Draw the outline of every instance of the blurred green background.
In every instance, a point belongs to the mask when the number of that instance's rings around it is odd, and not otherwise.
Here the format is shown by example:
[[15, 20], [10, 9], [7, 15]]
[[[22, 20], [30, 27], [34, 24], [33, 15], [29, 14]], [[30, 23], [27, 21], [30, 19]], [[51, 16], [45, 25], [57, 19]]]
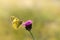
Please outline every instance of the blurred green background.
[[13, 29], [11, 23], [10, 17], [13, 16], [15, 16], [25, 21], [30, 19], [33, 20], [33, 24], [32, 28], [33, 26], [32, 30], [31, 30], [36, 40], [60, 40], [60, 0], [0, 0], [0, 40], [32, 40], [31, 36], [28, 31], [23, 28], [21, 28], [18, 30]]

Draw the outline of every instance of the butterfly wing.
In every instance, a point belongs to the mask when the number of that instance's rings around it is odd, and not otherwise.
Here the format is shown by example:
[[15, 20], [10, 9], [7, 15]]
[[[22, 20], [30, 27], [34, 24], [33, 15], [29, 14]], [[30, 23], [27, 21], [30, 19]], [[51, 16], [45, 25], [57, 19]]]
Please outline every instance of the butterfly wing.
[[17, 30], [19, 27], [20, 29], [20, 25], [22, 24], [22, 21], [17, 18], [15, 18], [12, 20], [12, 24], [13, 28]]

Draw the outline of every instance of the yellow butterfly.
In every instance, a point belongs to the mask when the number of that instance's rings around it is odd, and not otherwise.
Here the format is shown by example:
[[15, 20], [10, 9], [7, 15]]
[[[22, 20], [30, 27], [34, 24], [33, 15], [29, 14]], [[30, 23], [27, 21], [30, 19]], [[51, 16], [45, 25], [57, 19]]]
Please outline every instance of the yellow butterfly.
[[11, 16], [12, 24], [13, 28], [17, 30], [18, 29], [19, 29], [23, 21], [14, 16]]

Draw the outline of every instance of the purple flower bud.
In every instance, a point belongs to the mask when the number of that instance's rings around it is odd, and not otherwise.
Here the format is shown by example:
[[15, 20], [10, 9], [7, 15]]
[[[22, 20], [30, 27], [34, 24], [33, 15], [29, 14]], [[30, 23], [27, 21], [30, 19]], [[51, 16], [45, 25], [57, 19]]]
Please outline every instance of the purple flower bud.
[[30, 20], [27, 21], [22, 24], [25, 26], [26, 30], [30, 31], [32, 28], [32, 21]]

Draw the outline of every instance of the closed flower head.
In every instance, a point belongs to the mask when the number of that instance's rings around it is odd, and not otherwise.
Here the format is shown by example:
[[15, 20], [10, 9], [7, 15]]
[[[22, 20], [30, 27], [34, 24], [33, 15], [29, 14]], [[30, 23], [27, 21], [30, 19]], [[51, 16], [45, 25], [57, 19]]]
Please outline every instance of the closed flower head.
[[29, 20], [23, 23], [24, 27], [25, 25], [26, 30], [30, 31], [32, 28], [32, 20]]

